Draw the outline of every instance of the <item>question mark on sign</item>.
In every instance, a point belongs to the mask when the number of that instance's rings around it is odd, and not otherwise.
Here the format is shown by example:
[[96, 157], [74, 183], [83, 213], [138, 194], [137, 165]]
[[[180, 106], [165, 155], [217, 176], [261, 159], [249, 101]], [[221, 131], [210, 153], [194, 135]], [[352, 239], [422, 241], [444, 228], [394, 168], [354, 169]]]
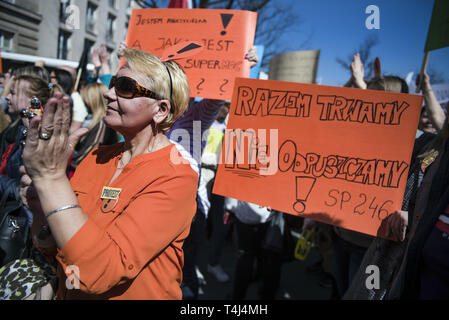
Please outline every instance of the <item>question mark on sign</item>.
[[228, 81], [230, 80], [224, 79], [223, 83], [221, 84], [219, 88], [221, 92], [220, 95], [223, 95], [221, 94], [225, 92], [225, 90], [223, 88], [223, 87], [230, 82]]
[[202, 90], [204, 89], [200, 87], [205, 81], [204, 77], [203, 79], [202, 77], [201, 80], [197, 85], [196, 88], [198, 91], [197, 93], [199, 94], [201, 90]]

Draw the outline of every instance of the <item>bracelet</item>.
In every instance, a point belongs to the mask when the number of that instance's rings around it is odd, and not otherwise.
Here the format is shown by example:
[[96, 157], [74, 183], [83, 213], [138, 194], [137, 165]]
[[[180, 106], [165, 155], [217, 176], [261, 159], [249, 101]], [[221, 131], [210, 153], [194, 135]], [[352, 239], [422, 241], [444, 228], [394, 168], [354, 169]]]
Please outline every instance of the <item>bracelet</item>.
[[52, 215], [58, 212], [69, 209], [74, 208], [81, 208], [79, 204], [74, 204], [70, 205], [67, 205], [54, 210], [48, 213], [46, 216], [47, 219]]

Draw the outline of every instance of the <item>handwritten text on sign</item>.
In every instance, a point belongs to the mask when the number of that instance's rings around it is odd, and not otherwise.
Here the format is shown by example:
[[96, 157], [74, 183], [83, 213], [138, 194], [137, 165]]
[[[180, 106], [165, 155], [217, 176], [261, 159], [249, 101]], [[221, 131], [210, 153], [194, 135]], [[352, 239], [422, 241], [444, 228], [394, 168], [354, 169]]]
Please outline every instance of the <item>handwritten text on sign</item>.
[[202, 45], [204, 50], [194, 56], [185, 59], [175, 60], [181, 65], [188, 76], [191, 92], [191, 96], [218, 99], [230, 99], [235, 77], [248, 77], [250, 66], [248, 61], [244, 59], [245, 55], [253, 45], [256, 25], [257, 13], [253, 12], [236, 10], [200, 9], [139, 9], [132, 11], [127, 37], [127, 46], [139, 49], [161, 56], [164, 52], [172, 46], [183, 42], [194, 41]]
[[245, 201], [271, 207], [284, 212], [303, 215], [321, 221], [376, 236], [381, 221], [395, 210], [400, 210], [423, 97], [412, 95], [276, 81], [238, 78], [236, 82], [230, 112], [228, 127], [226, 131], [222, 155], [213, 192]]

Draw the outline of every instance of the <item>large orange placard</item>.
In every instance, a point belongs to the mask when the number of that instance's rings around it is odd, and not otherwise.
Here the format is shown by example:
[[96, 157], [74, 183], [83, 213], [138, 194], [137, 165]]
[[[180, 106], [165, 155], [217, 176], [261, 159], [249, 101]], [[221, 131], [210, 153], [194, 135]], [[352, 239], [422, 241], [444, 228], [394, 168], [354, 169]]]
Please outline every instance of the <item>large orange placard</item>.
[[231, 98], [235, 77], [248, 77], [250, 68], [249, 60], [244, 59], [245, 55], [253, 45], [256, 27], [257, 13], [248, 11], [234, 10], [204, 9], [134, 9], [131, 16], [127, 36], [127, 46], [140, 49], [161, 56], [174, 45], [191, 41], [202, 45], [203, 49], [196, 55], [175, 61], [182, 66], [188, 77], [192, 97], [199, 97], [226, 100]]
[[367, 90], [268, 80], [261, 80], [237, 78], [235, 84], [222, 153], [213, 191], [214, 193], [265, 206], [284, 212], [309, 218], [367, 234], [385, 237], [380, 231], [383, 220], [396, 210], [400, 211], [422, 103], [422, 96]]

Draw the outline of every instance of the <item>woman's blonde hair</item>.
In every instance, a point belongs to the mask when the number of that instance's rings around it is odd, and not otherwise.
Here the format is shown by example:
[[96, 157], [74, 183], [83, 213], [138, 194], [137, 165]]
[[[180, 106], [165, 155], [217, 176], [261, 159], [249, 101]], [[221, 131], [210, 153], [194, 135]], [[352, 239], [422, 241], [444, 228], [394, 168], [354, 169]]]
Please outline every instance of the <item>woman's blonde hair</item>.
[[101, 121], [104, 116], [106, 112], [106, 108], [107, 102], [103, 95], [108, 89], [104, 84], [100, 83], [92, 83], [80, 89], [80, 94], [84, 102], [92, 115], [92, 121], [89, 127], [89, 131], [97, 125], [99, 121]]
[[190, 95], [190, 90], [186, 74], [178, 64], [174, 61], [162, 62], [155, 55], [134, 49], [131, 48], [124, 50], [123, 57], [131, 69], [144, 75], [147, 79], [148, 89], [152, 90], [160, 97], [170, 101], [171, 108], [170, 112], [164, 121], [158, 125], [158, 129], [164, 132], [170, 129], [174, 122], [186, 111]]

